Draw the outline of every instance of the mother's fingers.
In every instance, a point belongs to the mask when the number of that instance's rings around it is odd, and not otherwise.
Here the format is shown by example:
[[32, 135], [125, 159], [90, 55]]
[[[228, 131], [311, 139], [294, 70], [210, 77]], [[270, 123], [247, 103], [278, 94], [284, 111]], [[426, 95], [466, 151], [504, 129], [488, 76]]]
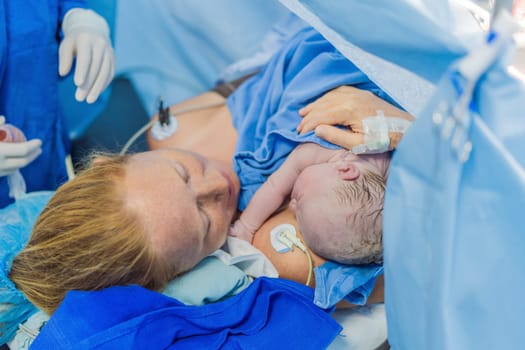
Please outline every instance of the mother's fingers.
[[316, 136], [334, 144], [342, 147], [349, 150], [353, 147], [360, 144], [364, 143], [364, 136], [363, 134], [346, 129], [342, 129], [331, 125], [327, 125], [323, 124], [316, 127], [315, 132]]
[[302, 119], [297, 128], [298, 131], [302, 134], [314, 129], [321, 124], [340, 125], [355, 128], [361, 131], [361, 122], [359, 118], [356, 118], [355, 113], [351, 106], [340, 104], [342, 105], [332, 106], [329, 105], [323, 108], [316, 108], [309, 113]]
[[303, 117], [309, 113], [312, 109], [315, 102], [312, 102], [299, 110], [299, 115]]

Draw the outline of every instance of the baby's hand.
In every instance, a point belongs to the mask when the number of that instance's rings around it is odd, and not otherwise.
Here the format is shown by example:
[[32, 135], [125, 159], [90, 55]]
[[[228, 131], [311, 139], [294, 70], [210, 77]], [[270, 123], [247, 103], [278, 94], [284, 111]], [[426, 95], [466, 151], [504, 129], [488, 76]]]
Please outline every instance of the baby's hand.
[[228, 235], [234, 237], [247, 241], [249, 243], [251, 243], [255, 232], [248, 227], [240, 220], [236, 220], [233, 225], [230, 226], [229, 230]]
[[[342, 86], [328, 92], [315, 101], [302, 108], [299, 113], [303, 118], [297, 129], [301, 135], [315, 129], [315, 134], [319, 137], [325, 140], [350, 150], [357, 145], [363, 144], [364, 140], [364, 134], [362, 120], [368, 117], [375, 116], [378, 110], [383, 111], [386, 116], [394, 116], [409, 120], [414, 119], [411, 115], [397, 108], [368, 91], [348, 86]], [[346, 127], [346, 129], [342, 129], [332, 125], [341, 125]]]

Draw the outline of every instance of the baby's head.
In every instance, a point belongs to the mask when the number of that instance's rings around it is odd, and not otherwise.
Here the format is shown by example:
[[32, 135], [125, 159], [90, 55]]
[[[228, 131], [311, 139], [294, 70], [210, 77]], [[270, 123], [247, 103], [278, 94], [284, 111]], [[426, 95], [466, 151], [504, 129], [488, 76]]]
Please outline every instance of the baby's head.
[[387, 167], [389, 163], [390, 153], [358, 156], [346, 152], [330, 162], [311, 166], [305, 169], [299, 176], [294, 186], [291, 205], [295, 212], [299, 227], [306, 243], [315, 253], [325, 258], [346, 264], [382, 263], [382, 218]]

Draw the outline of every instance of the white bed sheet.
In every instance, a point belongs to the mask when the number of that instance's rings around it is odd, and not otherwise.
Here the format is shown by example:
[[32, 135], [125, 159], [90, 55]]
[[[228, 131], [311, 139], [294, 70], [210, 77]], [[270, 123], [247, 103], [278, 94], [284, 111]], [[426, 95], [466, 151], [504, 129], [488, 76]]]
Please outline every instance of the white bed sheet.
[[385, 309], [383, 302], [349, 309], [336, 310], [333, 314], [334, 319], [344, 327], [341, 333], [328, 348], [330, 350], [372, 350], [378, 348], [387, 338], [387, 329]]

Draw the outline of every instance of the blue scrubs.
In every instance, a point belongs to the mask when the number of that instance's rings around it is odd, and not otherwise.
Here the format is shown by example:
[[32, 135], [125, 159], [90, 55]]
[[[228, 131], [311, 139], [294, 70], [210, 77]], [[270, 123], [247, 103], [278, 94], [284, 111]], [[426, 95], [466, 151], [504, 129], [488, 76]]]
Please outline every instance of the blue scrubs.
[[[86, 8], [86, 0], [28, 0], [24, 1], [14, 0], [0, 0], [0, 70], [0, 115], [5, 115], [7, 121], [23, 130], [28, 139], [38, 138], [42, 140], [42, 153], [37, 159], [21, 170], [27, 185], [27, 191], [52, 190], [68, 179], [64, 159], [69, 150], [69, 143], [59, 110], [58, 89], [58, 40], [61, 21], [68, 10], [77, 7]], [[8, 196], [7, 177], [0, 177], [0, 208], [13, 201]]]

